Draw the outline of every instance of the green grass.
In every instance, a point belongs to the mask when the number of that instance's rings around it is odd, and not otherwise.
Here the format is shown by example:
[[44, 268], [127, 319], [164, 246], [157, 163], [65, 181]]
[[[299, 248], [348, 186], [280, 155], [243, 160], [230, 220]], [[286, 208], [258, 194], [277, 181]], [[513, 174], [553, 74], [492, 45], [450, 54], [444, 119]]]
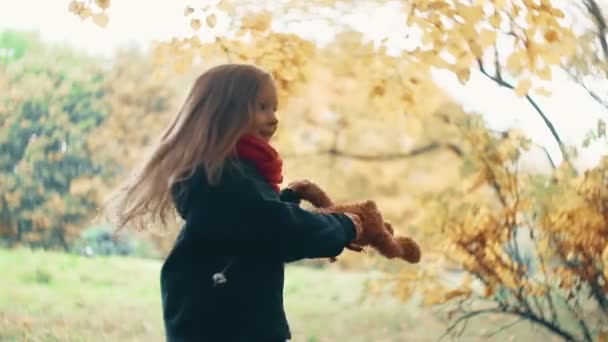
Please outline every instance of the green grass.
[[[164, 341], [159, 290], [159, 261], [117, 257], [86, 258], [67, 254], [37, 251], [0, 249], [0, 341]], [[285, 306], [294, 335], [293, 340], [298, 342], [345, 341], [436, 341], [446, 327], [428, 311], [420, 309], [411, 303], [404, 304], [390, 298], [360, 300], [365, 281], [372, 276], [368, 273], [343, 272], [333, 268], [323, 270], [291, 265], [287, 269], [285, 289]], [[548, 342], [546, 335], [537, 332], [533, 334], [529, 326], [520, 323], [516, 329], [496, 335], [492, 340], [503, 341], [515, 336], [520, 341], [543, 339]], [[471, 325], [473, 336], [488, 325], [502, 323], [494, 319]], [[483, 339], [470, 337], [461, 340], [476, 341]]]

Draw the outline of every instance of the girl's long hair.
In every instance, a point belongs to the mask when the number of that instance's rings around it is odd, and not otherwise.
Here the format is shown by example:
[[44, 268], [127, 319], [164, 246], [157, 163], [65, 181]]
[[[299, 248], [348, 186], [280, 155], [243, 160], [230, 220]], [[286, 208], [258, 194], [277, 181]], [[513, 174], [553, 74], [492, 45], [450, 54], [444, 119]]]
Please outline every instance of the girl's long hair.
[[239, 138], [249, 127], [253, 121], [254, 109], [257, 92], [263, 82], [270, 80], [270, 75], [254, 66], [245, 64], [224, 64], [209, 69], [196, 79], [182, 107], [167, 128], [162, 134], [158, 143], [138, 171], [134, 173], [109, 199], [107, 207], [117, 230], [132, 225], [140, 230], [145, 229], [147, 224], [159, 221], [166, 226], [168, 215], [174, 215], [171, 188], [175, 182], [192, 176], [198, 166], [203, 168], [210, 185], [218, 184], [226, 160], [233, 154], [235, 144]]

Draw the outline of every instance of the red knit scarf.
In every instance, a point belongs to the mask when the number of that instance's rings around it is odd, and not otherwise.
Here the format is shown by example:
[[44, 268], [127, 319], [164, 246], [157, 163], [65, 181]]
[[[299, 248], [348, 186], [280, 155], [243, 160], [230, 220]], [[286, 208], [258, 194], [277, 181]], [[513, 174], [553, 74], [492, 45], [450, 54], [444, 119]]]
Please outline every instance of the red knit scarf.
[[236, 151], [239, 158], [253, 161], [259, 171], [267, 182], [274, 188], [276, 192], [280, 192], [279, 184], [283, 181], [282, 170], [282, 161], [277, 151], [269, 144], [265, 141], [252, 135], [245, 135], [239, 139], [236, 145]]

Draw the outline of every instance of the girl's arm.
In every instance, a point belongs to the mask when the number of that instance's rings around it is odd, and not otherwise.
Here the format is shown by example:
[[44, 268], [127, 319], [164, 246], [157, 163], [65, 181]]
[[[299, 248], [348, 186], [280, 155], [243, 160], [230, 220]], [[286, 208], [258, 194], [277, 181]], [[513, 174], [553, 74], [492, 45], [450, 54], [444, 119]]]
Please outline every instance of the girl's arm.
[[261, 256], [279, 258], [287, 262], [307, 258], [321, 258], [338, 256], [343, 250], [356, 236], [356, 229], [352, 219], [345, 214], [339, 213], [324, 214], [314, 213], [301, 208], [296, 204], [283, 201], [279, 199], [264, 197], [253, 181], [246, 177], [239, 177], [237, 181], [224, 184], [221, 190], [210, 203], [214, 208], [213, 214], [219, 224], [205, 229], [202, 233], [213, 248], [230, 255]]

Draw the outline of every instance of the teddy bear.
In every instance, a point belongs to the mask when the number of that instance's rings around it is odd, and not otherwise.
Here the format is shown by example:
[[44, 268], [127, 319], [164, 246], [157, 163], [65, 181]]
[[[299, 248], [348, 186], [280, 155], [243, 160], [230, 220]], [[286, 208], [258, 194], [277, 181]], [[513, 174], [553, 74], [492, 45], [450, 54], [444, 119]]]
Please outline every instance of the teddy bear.
[[[362, 251], [364, 246], [369, 246], [373, 248], [385, 257], [390, 259], [399, 258], [413, 264], [418, 263], [421, 258], [421, 253], [419, 245], [412, 238], [401, 236], [395, 236], [393, 226], [384, 220], [375, 202], [371, 200], [357, 203], [347, 204], [334, 204], [328, 195], [317, 185], [311, 182], [305, 182], [293, 183], [290, 188], [300, 199], [311, 203], [314, 207], [312, 211], [323, 213], [331, 213], [338, 212], [354, 214], [360, 218], [362, 228], [357, 237], [347, 248], [354, 251]], [[337, 259], [331, 258], [332, 263]]]

